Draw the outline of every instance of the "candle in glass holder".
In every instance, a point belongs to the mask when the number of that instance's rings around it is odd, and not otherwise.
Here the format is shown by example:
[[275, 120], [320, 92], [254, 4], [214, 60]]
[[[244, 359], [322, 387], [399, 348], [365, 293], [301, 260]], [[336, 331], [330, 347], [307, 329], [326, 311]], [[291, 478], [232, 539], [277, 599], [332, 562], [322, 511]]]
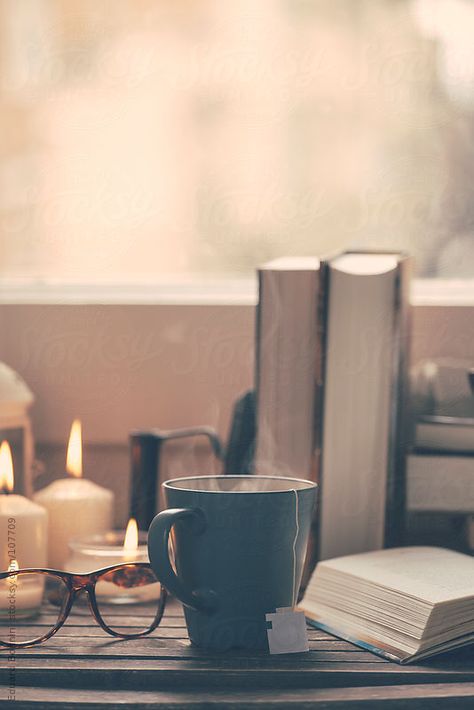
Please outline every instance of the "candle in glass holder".
[[49, 523], [48, 563], [50, 567], [63, 569], [69, 553], [69, 540], [89, 534], [102, 533], [110, 529], [112, 525], [114, 496], [112, 492], [82, 477], [82, 443], [81, 424], [79, 420], [75, 420], [71, 428], [67, 454], [66, 469], [70, 477], [57, 480], [35, 494], [34, 499], [48, 511]]
[[[125, 533], [113, 531], [101, 534], [84, 537], [70, 542], [71, 555], [67, 563], [68, 570], [75, 573], [88, 573], [109, 566], [130, 562], [149, 562], [146, 533], [139, 533], [136, 520], [130, 519]], [[96, 599], [112, 603], [122, 604], [131, 603], [139, 603], [158, 599], [160, 594], [160, 586], [158, 582], [135, 587], [121, 586], [113, 583], [113, 574], [107, 581], [99, 580], [96, 585]]]

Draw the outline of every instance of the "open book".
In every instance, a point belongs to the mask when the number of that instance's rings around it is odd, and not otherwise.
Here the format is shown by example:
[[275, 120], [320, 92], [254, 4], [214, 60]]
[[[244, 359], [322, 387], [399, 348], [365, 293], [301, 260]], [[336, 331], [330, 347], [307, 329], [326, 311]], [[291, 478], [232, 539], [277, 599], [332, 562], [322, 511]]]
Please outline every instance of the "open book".
[[300, 606], [311, 624], [385, 657], [401, 663], [409, 663], [441, 652], [474, 642], [474, 557], [436, 547], [408, 547], [389, 549], [341, 557], [319, 563], [311, 578]]

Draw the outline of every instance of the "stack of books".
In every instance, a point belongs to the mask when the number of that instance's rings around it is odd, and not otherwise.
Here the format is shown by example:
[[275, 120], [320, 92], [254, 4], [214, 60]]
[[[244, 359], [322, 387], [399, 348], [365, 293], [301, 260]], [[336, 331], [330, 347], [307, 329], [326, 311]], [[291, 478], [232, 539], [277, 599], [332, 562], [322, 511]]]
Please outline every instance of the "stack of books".
[[404, 418], [406, 395], [409, 307], [408, 303], [409, 259], [402, 253], [347, 252], [324, 260], [312, 258], [282, 258], [269, 263], [259, 269], [259, 301], [257, 323], [257, 362], [256, 366], [257, 436], [255, 471], [262, 475], [282, 475], [313, 479], [321, 485], [312, 555], [320, 560], [401, 543], [405, 502], [404, 461], [406, 445]]
[[471, 362], [453, 362], [447, 359], [423, 362], [416, 367], [413, 377], [413, 405], [415, 416], [411, 448], [407, 458], [407, 508], [412, 513], [444, 513], [468, 515], [468, 546], [474, 549], [474, 523], [470, 515], [474, 513], [474, 401], [469, 380]]

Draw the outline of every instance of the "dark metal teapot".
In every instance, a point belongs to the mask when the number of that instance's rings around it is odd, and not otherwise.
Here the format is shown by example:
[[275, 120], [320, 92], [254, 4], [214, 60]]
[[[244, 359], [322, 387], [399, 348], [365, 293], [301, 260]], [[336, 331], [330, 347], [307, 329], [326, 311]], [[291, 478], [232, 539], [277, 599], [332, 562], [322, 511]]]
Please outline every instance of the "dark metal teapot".
[[215, 457], [223, 462], [223, 474], [246, 474], [253, 473], [253, 459], [255, 435], [255, 393], [251, 391], [239, 398], [234, 408], [228, 446], [224, 447], [217, 433], [212, 427], [204, 426], [166, 431], [158, 429], [135, 431], [130, 434], [131, 475], [130, 516], [135, 518], [140, 529], [147, 530], [157, 511], [157, 498], [160, 482], [160, 465], [163, 446], [167, 441], [199, 436], [207, 437]]

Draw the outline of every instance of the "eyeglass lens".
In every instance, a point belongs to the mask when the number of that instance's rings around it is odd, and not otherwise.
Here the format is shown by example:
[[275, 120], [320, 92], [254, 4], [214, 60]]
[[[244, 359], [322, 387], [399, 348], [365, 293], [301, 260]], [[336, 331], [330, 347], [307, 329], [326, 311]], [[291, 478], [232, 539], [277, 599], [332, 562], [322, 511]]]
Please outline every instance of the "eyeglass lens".
[[152, 626], [160, 603], [161, 586], [151, 568], [125, 566], [124, 567], [104, 573], [96, 580], [95, 593], [98, 610], [103, 621], [111, 630], [122, 635], [132, 635], [142, 633]]
[[56, 626], [66, 603], [68, 595], [68, 587], [61, 577], [48, 574], [20, 571], [12, 574], [4, 580], [0, 580], [0, 641], [7, 643], [24, 643], [34, 641], [48, 633], [50, 629]]

